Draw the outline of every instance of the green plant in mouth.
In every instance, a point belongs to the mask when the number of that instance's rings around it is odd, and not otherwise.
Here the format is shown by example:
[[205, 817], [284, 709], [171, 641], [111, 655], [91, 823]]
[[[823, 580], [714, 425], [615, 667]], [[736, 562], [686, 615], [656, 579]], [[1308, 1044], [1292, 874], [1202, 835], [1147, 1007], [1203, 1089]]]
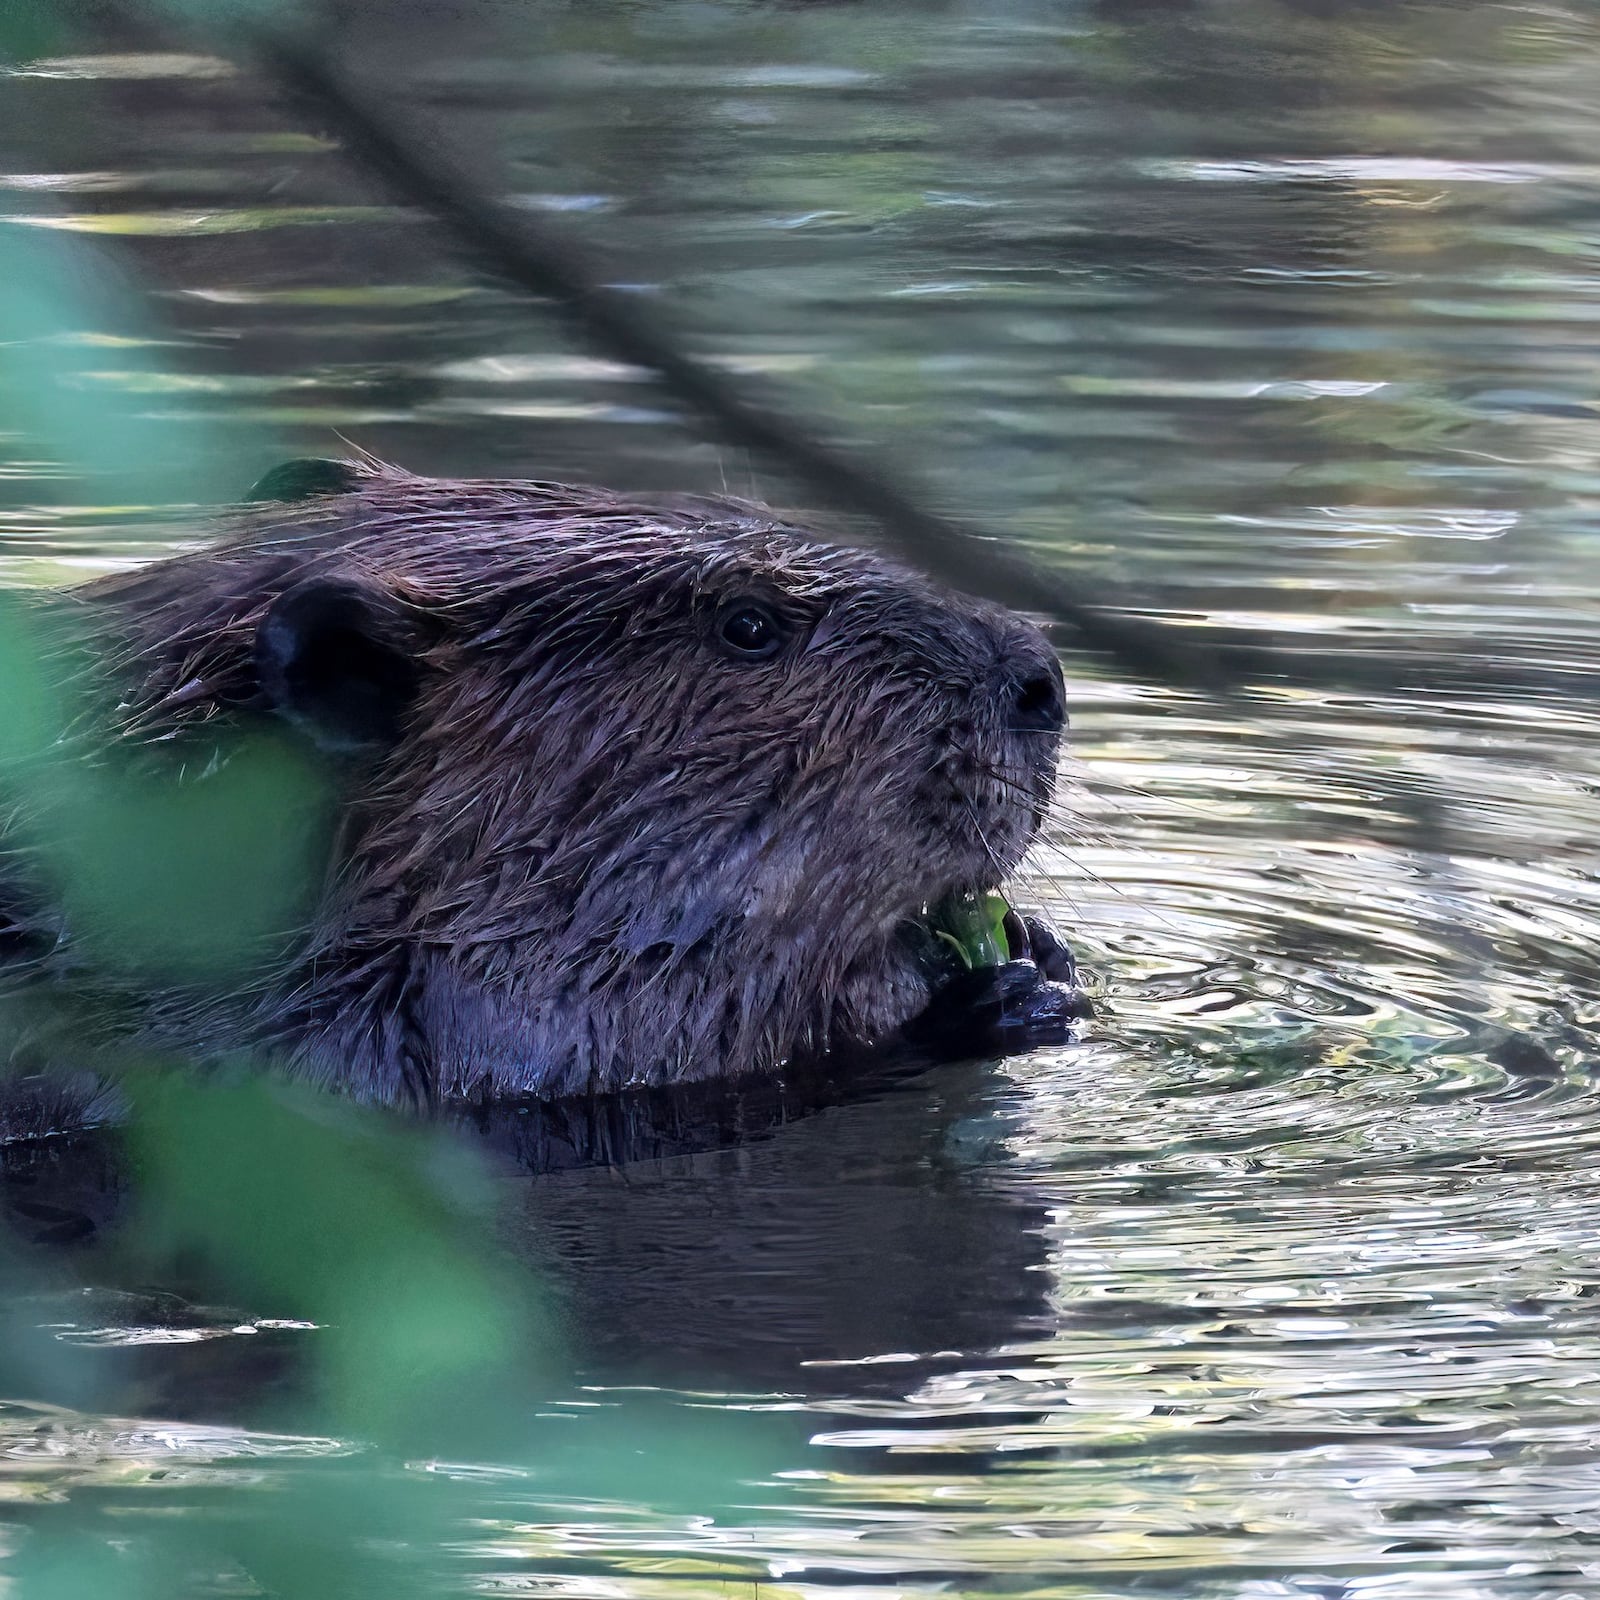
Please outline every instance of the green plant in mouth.
[[1002, 965], [1012, 959], [1010, 941], [1004, 926], [1011, 909], [1005, 898], [997, 891], [982, 893], [962, 891], [950, 894], [929, 908], [926, 925], [939, 943], [953, 952], [967, 970]]

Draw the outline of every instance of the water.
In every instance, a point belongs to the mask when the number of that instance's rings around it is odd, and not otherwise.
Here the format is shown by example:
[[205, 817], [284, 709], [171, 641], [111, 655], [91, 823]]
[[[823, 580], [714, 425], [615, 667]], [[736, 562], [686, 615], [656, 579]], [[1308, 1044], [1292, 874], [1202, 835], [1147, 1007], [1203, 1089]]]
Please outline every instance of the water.
[[[432, 1509], [400, 1542], [441, 1593], [645, 1596], [738, 1591], [1056, 1595], [1523, 1597], [1600, 1594], [1600, 892], [1596, 889], [1600, 516], [1600, 13], [1581, 3], [963, 3], [346, 9], [334, 33], [362, 73], [680, 317], [697, 347], [915, 472], [930, 498], [1206, 634], [1260, 631], [1345, 664], [1345, 688], [1291, 685], [1244, 712], [1124, 680], [1069, 652], [1075, 735], [1066, 810], [1022, 892], [1070, 931], [1103, 1010], [1088, 1043], [987, 1068], [948, 1069], [729, 1148], [502, 1184], [512, 1239], [564, 1285], [577, 1371], [562, 1426], [650, 1397], [672, 1437], [711, 1413], [782, 1421], [784, 1447], [747, 1476], [736, 1513], [582, 1488], [578, 1478], [423, 1457], [391, 1463]], [[697, 438], [653, 388], [460, 270], [269, 95], [197, 54], [119, 54], [93, 42], [20, 82], [0, 180], [25, 218], [92, 238], [155, 296], [144, 343], [106, 348], [94, 379], [208, 433], [239, 484], [286, 453], [329, 453], [335, 431], [421, 471], [534, 474], [789, 497], [769, 468]], [[28, 1337], [97, 1353], [97, 1408], [0, 1405], [0, 1547], [46, 1502], [82, 1507], [113, 1529], [215, 1508], [362, 1456], [362, 1440], [252, 1431], [255, 1400], [314, 1335], [271, 1314], [95, 1285], [7, 1307]], [[18, 444], [0, 476], [0, 552], [8, 578], [44, 581], [160, 549], [160, 530]]]

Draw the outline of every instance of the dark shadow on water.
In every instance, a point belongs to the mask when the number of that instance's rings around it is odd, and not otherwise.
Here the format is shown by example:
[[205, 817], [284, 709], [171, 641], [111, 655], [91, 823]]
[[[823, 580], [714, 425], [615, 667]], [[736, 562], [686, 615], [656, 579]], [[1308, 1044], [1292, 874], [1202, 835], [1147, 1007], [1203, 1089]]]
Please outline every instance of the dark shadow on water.
[[719, 1148], [665, 1153], [655, 1161], [572, 1170], [521, 1188], [513, 1225], [524, 1253], [543, 1255], [566, 1291], [580, 1364], [591, 1377], [800, 1391], [902, 1389], [930, 1367], [968, 1360], [1035, 1329], [1044, 1311], [1042, 1209], [1007, 1191], [996, 1146], [1004, 1138], [1003, 1089], [990, 1069], [966, 1064], [915, 1071], [903, 1064], [902, 1077]]
[[[498, 1174], [492, 1245], [533, 1268], [558, 1298], [567, 1354], [581, 1382], [734, 1392], [847, 1395], [910, 1391], [928, 1372], [966, 1364], [1042, 1328], [1046, 1308], [1040, 1207], [1005, 1182], [1005, 1081], [993, 1066], [898, 1061], [775, 1084], [716, 1086], [568, 1103], [500, 1106], [463, 1120], [491, 1152]], [[11, 1235], [40, 1263], [48, 1294], [9, 1308], [8, 1348], [58, 1343], [49, 1326], [63, 1316], [109, 1330], [48, 1367], [73, 1393], [34, 1397], [78, 1403], [80, 1386], [104, 1412], [235, 1421], [299, 1387], [304, 1333], [292, 1329], [170, 1342], [118, 1342], [118, 1325], [184, 1330], [282, 1314], [276, 1307], [208, 1308], [190, 1283], [127, 1283], [116, 1276], [117, 1226], [133, 1188], [108, 1135], [17, 1144], [0, 1155], [0, 1203]]]

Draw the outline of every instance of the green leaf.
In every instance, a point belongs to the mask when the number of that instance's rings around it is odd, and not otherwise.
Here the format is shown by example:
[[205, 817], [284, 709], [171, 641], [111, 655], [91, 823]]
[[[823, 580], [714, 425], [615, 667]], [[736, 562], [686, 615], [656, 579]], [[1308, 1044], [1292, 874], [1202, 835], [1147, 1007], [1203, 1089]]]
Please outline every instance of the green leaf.
[[302, 744], [274, 731], [204, 747], [175, 771], [144, 773], [63, 761], [41, 780], [51, 803], [38, 839], [80, 953], [98, 966], [169, 979], [242, 972], [274, 953], [303, 919], [329, 849], [333, 810], [326, 774]]
[[72, 31], [59, 0], [6, 0], [0, 11], [0, 63], [15, 67], [43, 58], [64, 53], [71, 43]]
[[246, 478], [236, 446], [204, 421], [163, 416], [145, 391], [158, 371], [140, 297], [124, 283], [120, 267], [101, 247], [81, 237], [33, 227], [0, 209], [0, 399], [0, 431], [18, 434], [83, 481], [91, 497], [105, 505], [153, 505], [228, 501]]
[[1004, 923], [1011, 907], [997, 891], [983, 894], [964, 892], [950, 895], [929, 911], [928, 925], [937, 940], [951, 948], [966, 967], [972, 969], [1002, 965], [1011, 959]]
[[104, 750], [94, 731], [104, 711], [59, 686], [83, 680], [91, 694], [107, 692], [44, 607], [21, 596], [0, 596], [0, 786], [5, 846], [24, 850], [72, 929], [76, 953], [99, 969], [164, 981], [240, 973], [277, 952], [304, 917], [325, 868], [336, 811], [328, 774], [320, 758], [284, 729], [230, 730], [150, 758], [137, 751]]
[[128, 1237], [142, 1252], [198, 1258], [209, 1281], [262, 1314], [313, 1320], [325, 1417], [341, 1430], [400, 1445], [419, 1431], [438, 1449], [441, 1439], [468, 1433], [480, 1448], [498, 1443], [496, 1421], [515, 1384], [550, 1367], [550, 1329], [526, 1287], [484, 1248], [488, 1207], [483, 1173], [466, 1149], [401, 1119], [341, 1104], [315, 1091], [258, 1076], [237, 1084], [208, 1084], [175, 1072], [143, 1072], [124, 1078], [136, 1110], [129, 1137], [140, 1176], [141, 1210]]

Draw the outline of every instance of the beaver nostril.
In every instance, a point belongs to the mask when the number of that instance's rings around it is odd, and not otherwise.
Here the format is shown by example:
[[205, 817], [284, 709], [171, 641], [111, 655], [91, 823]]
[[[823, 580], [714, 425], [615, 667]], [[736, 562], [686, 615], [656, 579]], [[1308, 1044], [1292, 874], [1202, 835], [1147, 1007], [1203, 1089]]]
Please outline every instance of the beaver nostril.
[[1066, 722], [1064, 701], [1058, 676], [1039, 672], [1024, 679], [1013, 688], [1013, 711], [1016, 728], [1025, 731], [1060, 733]]

